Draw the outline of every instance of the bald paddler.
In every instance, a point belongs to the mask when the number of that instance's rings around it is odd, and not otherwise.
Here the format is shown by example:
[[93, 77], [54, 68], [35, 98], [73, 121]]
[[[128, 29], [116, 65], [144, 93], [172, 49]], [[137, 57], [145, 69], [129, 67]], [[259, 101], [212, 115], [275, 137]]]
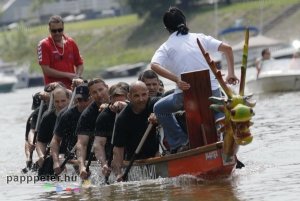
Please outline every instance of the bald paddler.
[[[126, 154], [125, 160], [130, 160], [136, 149], [140, 141], [148, 126], [148, 119], [153, 112], [153, 107], [156, 102], [160, 99], [156, 97], [150, 98], [149, 95], [149, 91], [147, 87], [144, 83], [140, 81], [136, 81], [130, 85], [129, 91], [128, 98], [130, 102], [123, 110], [119, 115], [115, 123], [114, 146], [113, 165], [115, 169], [118, 179], [122, 176], [121, 168], [123, 164], [124, 154], [125, 152]], [[158, 140], [156, 136], [156, 131], [155, 127], [153, 127], [140, 152], [137, 156], [137, 159], [140, 159], [152, 157], [156, 155], [158, 151]]]

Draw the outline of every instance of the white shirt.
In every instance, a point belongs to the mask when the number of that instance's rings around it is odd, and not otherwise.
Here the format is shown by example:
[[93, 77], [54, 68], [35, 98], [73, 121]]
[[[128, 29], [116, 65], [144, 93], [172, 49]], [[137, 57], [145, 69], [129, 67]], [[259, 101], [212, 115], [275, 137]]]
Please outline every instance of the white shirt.
[[152, 58], [151, 63], [157, 63], [171, 72], [177, 76], [180, 77], [182, 73], [190, 72], [192, 71], [210, 69], [210, 74], [211, 84], [212, 90], [219, 88], [218, 82], [209, 67], [197, 44], [197, 38], [199, 39], [204, 49], [208, 52], [217, 52], [219, 47], [222, 42], [210, 36], [207, 36], [203, 34], [191, 33], [186, 34], [188, 35], [176, 35], [177, 32], [173, 32], [169, 37], [167, 41], [161, 45]]

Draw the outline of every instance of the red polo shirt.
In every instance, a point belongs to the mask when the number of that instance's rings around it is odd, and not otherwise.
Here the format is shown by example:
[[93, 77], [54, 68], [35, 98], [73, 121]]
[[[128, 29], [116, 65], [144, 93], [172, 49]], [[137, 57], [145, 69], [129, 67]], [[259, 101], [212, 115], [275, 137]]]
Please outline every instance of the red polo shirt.
[[[76, 44], [73, 39], [64, 35], [64, 41], [65, 39], [64, 48], [63, 52], [63, 48], [56, 45], [56, 48], [54, 42], [50, 36], [44, 39], [39, 42], [37, 50], [38, 56], [38, 60], [40, 65], [46, 65], [54, 69], [62, 72], [66, 72], [75, 73], [75, 68], [78, 66], [83, 64], [83, 60], [80, 55], [79, 50]], [[44, 74], [44, 81], [46, 85], [50, 83], [59, 81], [63, 83], [70, 89], [72, 81], [67, 78], [55, 78]]]

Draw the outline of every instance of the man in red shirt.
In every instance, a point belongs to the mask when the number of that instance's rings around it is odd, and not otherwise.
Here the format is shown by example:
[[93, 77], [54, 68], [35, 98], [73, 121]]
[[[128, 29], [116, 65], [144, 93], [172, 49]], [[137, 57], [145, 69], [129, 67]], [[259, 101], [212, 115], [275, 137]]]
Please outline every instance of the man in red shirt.
[[38, 55], [38, 60], [41, 67], [43, 71], [45, 85], [50, 83], [59, 81], [65, 84], [68, 89], [71, 89], [72, 80], [77, 77], [80, 77], [84, 69], [83, 64], [83, 59], [82, 59], [77, 46], [73, 39], [64, 35], [64, 24], [63, 19], [59, 16], [51, 16], [49, 20], [49, 29], [50, 35], [39, 42], [37, 51]]

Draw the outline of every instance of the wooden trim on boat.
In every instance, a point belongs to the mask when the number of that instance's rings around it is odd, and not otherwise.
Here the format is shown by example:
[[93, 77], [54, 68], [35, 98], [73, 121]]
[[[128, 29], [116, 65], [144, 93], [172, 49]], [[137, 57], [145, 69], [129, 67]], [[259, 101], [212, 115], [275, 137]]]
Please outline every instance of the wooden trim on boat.
[[201, 70], [181, 74], [182, 80], [190, 84], [192, 86], [187, 90], [183, 90], [184, 100], [184, 108], [186, 112], [186, 118], [188, 137], [189, 135], [190, 148], [200, 147], [204, 145], [213, 143], [217, 141], [217, 135], [215, 127], [215, 121], [213, 111], [209, 107], [211, 103], [208, 98], [212, 96], [211, 84], [210, 79], [209, 70]]
[[[134, 161], [134, 165], [144, 165], [157, 163], [169, 161], [171, 160], [183, 158], [191, 156], [198, 155], [202, 153], [208, 152], [220, 149], [222, 149], [223, 145], [223, 142], [220, 141], [215, 143], [199, 147], [182, 152], [176, 154], [172, 154], [164, 156], [151, 158], [139, 160]], [[129, 162], [130, 161], [124, 161], [124, 165], [127, 166]]]

